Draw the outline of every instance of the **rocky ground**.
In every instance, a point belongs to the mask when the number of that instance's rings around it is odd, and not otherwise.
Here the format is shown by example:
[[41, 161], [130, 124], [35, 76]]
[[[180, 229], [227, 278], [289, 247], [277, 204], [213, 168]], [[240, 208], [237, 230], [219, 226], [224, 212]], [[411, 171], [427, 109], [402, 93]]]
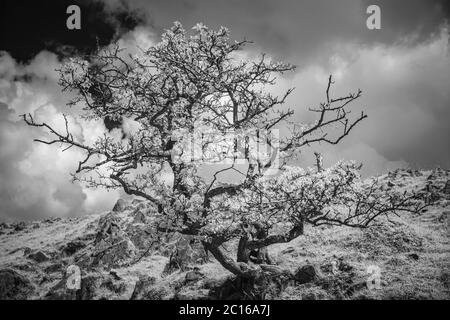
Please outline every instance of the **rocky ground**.
[[[55, 218], [37, 222], [20, 222], [0, 224], [0, 299], [171, 299], [250, 298], [235, 295], [236, 280], [198, 245], [190, 239], [174, 235], [156, 234], [152, 227], [154, 208], [139, 199], [126, 201], [121, 198], [111, 212], [77, 218]], [[296, 281], [272, 281], [266, 287], [263, 297], [267, 299], [450, 299], [450, 171], [438, 169], [430, 171], [397, 170], [379, 178], [387, 189], [400, 188], [415, 188], [425, 193], [436, 202], [419, 214], [402, 214], [381, 219], [371, 228], [363, 230], [340, 227], [305, 228], [305, 234], [290, 243], [270, 246], [269, 253], [278, 266], [293, 271]], [[71, 265], [77, 265], [81, 273], [80, 289], [70, 289], [67, 284], [73, 277]], [[379, 271], [380, 287], [368, 285], [367, 281], [374, 269]], [[235, 243], [229, 243], [228, 250], [235, 251]]]

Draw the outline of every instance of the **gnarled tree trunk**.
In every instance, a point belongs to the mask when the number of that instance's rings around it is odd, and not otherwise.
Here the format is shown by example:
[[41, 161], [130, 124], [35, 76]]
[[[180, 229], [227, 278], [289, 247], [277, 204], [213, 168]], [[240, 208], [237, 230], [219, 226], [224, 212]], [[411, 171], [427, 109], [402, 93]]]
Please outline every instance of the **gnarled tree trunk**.
[[258, 248], [249, 248], [249, 238], [252, 238], [252, 240], [261, 240], [265, 239], [269, 235], [267, 231], [261, 223], [254, 223], [251, 227], [251, 231], [247, 232], [245, 235], [241, 236], [238, 246], [237, 257], [237, 261], [247, 263], [250, 261], [256, 264], [273, 264], [269, 256], [267, 246], [263, 246]]
[[303, 233], [303, 224], [295, 226], [285, 234], [272, 235], [268, 235], [266, 230], [262, 231], [255, 226], [254, 239], [250, 239], [252, 232], [246, 233], [240, 238], [237, 255], [237, 259], [235, 260], [221, 248], [223, 242], [203, 242], [205, 249], [210, 252], [221, 265], [236, 276], [235, 282], [236, 288], [243, 297], [248, 298], [264, 298], [264, 291], [270, 284], [277, 283], [281, 291], [284, 283], [291, 281], [294, 277], [290, 271], [267, 263], [267, 261], [272, 262], [265, 256], [254, 262], [252, 255], [252, 251], [256, 251], [263, 255], [269, 245], [277, 243], [289, 242]]

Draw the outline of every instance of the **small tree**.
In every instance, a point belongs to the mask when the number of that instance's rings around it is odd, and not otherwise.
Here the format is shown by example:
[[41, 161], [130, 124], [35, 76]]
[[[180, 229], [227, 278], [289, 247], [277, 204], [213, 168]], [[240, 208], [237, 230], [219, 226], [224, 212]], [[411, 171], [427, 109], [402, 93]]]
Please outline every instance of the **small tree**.
[[[291, 123], [293, 111], [282, 107], [292, 88], [280, 97], [270, 94], [267, 89], [276, 83], [275, 75], [294, 70], [292, 65], [270, 61], [264, 54], [257, 61], [240, 61], [239, 51], [247, 41], [231, 42], [226, 27], [215, 32], [200, 24], [194, 27], [192, 34], [188, 35], [178, 22], [162, 35], [162, 41], [134, 56], [126, 56], [118, 46], [112, 46], [92, 56], [72, 58], [59, 70], [62, 89], [76, 93], [69, 105], [81, 105], [83, 118], [120, 122], [123, 118], [133, 122], [138, 129], [119, 138], [104, 133], [93, 145], [84, 144], [70, 133], [68, 120], [64, 115], [66, 132], [59, 132], [44, 122], [38, 122], [30, 115], [22, 115], [28, 125], [46, 128], [55, 139], [37, 141], [48, 144], [60, 144], [66, 148], [75, 147], [84, 151], [86, 156], [79, 164], [73, 177], [91, 187], [121, 188], [128, 194], [144, 198], [156, 205], [155, 219], [159, 230], [195, 236], [228, 271], [245, 278], [254, 278], [265, 272], [276, 272], [276, 268], [268, 265], [267, 255], [261, 254], [252, 258], [252, 253], [263, 253], [266, 246], [290, 241], [303, 234], [304, 225], [334, 225], [365, 228], [378, 216], [401, 210], [413, 211], [419, 208], [414, 194], [399, 194], [383, 192], [375, 179], [370, 185], [360, 182], [359, 165], [352, 162], [341, 162], [329, 168], [323, 168], [321, 155], [316, 153], [318, 168], [303, 169], [292, 165], [292, 160], [303, 147], [319, 143], [338, 144], [366, 115], [362, 113], [354, 118], [350, 118], [349, 105], [361, 96], [361, 90], [339, 98], [332, 98], [330, 90], [333, 83], [330, 75], [326, 91], [326, 101], [310, 111], [317, 114], [317, 120], [309, 124]], [[204, 164], [205, 159], [222, 161], [226, 166], [210, 166], [214, 171], [209, 177], [198, 174], [197, 169]], [[237, 257], [233, 258], [223, 250], [222, 245], [231, 239], [239, 239]], [[232, 172], [240, 176], [234, 183], [225, 183], [219, 175]], [[163, 170], [171, 173], [173, 181], [170, 185], [162, 177]], [[200, 148], [201, 157], [192, 156], [192, 149]], [[261, 142], [272, 152], [259, 152]], [[245, 163], [239, 165], [238, 152], [242, 153]], [[224, 141], [232, 132], [232, 144]], [[179, 160], [189, 152], [188, 162]], [[278, 129], [284, 129], [278, 136], [271, 135]], [[199, 134], [201, 143], [191, 143]], [[232, 149], [224, 151], [224, 146]]]

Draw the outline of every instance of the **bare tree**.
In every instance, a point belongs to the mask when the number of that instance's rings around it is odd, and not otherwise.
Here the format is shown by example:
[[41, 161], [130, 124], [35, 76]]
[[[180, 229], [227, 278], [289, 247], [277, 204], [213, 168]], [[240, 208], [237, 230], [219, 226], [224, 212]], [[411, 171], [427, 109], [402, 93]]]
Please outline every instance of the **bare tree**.
[[[88, 120], [133, 121], [138, 129], [118, 139], [106, 133], [98, 138], [94, 144], [87, 145], [72, 135], [65, 115], [65, 132], [60, 132], [44, 122], [38, 122], [29, 114], [22, 117], [28, 125], [46, 128], [53, 137], [49, 140], [36, 140], [48, 144], [61, 144], [64, 149], [75, 147], [86, 153], [72, 177], [92, 187], [122, 188], [126, 193], [144, 198], [156, 205], [155, 215], [159, 230], [195, 236], [228, 271], [245, 278], [254, 278], [265, 272], [275, 272], [267, 256], [266, 247], [276, 243], [288, 242], [303, 234], [304, 225], [332, 225], [365, 228], [379, 216], [400, 211], [414, 211], [420, 208], [416, 195], [388, 193], [382, 190], [376, 180], [369, 184], [361, 182], [359, 172], [360, 166], [352, 162], [341, 162], [329, 168], [323, 168], [320, 155], [317, 168], [302, 169], [291, 165], [301, 149], [316, 143], [338, 144], [359, 123], [368, 116], [363, 113], [351, 118], [350, 104], [361, 96], [361, 90], [339, 98], [333, 98], [330, 91], [334, 81], [329, 76], [324, 103], [309, 110], [317, 115], [317, 120], [306, 125], [291, 121], [294, 111], [282, 108], [292, 89], [277, 97], [267, 89], [276, 84], [276, 75], [294, 70], [294, 65], [270, 61], [264, 54], [257, 60], [243, 59], [240, 51], [247, 41], [231, 42], [227, 28], [214, 31], [200, 24], [194, 27], [191, 33], [186, 32], [178, 22], [162, 35], [162, 41], [134, 56], [127, 55], [117, 46], [111, 46], [92, 56], [73, 58], [60, 69], [60, 86], [76, 95], [69, 105], [82, 106], [82, 116]], [[192, 137], [199, 133], [212, 132], [200, 145], [203, 156], [199, 159], [190, 156], [189, 161], [178, 161], [188, 153], [186, 146]], [[209, 178], [198, 174], [197, 169], [204, 164], [206, 153], [226, 162], [225, 166], [209, 166], [215, 170]], [[249, 147], [249, 138], [272, 147], [270, 156], [262, 156]], [[239, 238], [237, 257], [233, 257], [223, 250], [223, 243]], [[221, 138], [228, 136], [231, 131], [234, 135], [231, 152], [224, 152]], [[239, 176], [234, 183], [225, 183], [220, 177], [231, 172]], [[236, 155], [243, 144], [245, 165], [239, 165]], [[169, 184], [162, 177], [162, 172], [170, 172], [174, 182]], [[255, 134], [238, 140], [237, 133], [250, 131]], [[270, 133], [281, 128], [283, 132], [276, 140]], [[268, 174], [277, 159], [276, 174]]]

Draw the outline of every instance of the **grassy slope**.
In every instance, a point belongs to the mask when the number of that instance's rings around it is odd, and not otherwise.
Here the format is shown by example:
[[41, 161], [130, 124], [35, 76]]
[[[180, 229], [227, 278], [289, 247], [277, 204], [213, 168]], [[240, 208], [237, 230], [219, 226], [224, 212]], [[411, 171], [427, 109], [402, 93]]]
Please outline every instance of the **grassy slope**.
[[[363, 230], [340, 227], [305, 228], [305, 235], [287, 244], [272, 245], [269, 249], [270, 254], [280, 266], [293, 270], [308, 263], [316, 265], [319, 272], [319, 280], [308, 284], [288, 286], [281, 295], [271, 297], [281, 299], [450, 299], [450, 199], [447, 194], [447, 198], [441, 198], [436, 205], [417, 215], [407, 214], [380, 219], [376, 225], [369, 229]], [[50, 273], [44, 270], [58, 260], [58, 251], [61, 246], [71, 240], [94, 235], [100, 215], [92, 215], [83, 218], [50, 220], [27, 225], [24, 230], [12, 232], [10, 228], [3, 228], [0, 237], [0, 268], [8, 267], [17, 270], [31, 280], [37, 289], [31, 298], [42, 298], [49, 289], [61, 280], [63, 271]], [[126, 284], [126, 289], [119, 295], [104, 289], [96, 297], [128, 299], [139, 277], [151, 275], [157, 278], [157, 282], [162, 286], [168, 286], [184, 278], [186, 272], [176, 272], [166, 277], [161, 277], [162, 271], [169, 258], [159, 255], [145, 257], [137, 263], [127, 267], [116, 268], [116, 272]], [[379, 177], [384, 183], [393, 182], [392, 188], [407, 188], [416, 187], [423, 188], [431, 171], [423, 172], [418, 176], [409, 174], [405, 171], [399, 171], [395, 177], [387, 175]], [[217, 280], [225, 278], [230, 274], [214, 261], [198, 266], [206, 280]], [[24, 257], [24, 247], [43, 250], [53, 257], [50, 261], [37, 264]], [[372, 265], [379, 267], [381, 272], [381, 289], [369, 290], [365, 284], [368, 277], [367, 268]], [[448, 171], [440, 171], [433, 184], [440, 189], [450, 177]], [[187, 297], [192, 297], [208, 291], [198, 286], [185, 289]], [[331, 268], [334, 260], [338, 269], [334, 273]], [[65, 259], [64, 266], [72, 262]], [[106, 272], [100, 269], [96, 273]], [[173, 297], [169, 293], [166, 298]]]

